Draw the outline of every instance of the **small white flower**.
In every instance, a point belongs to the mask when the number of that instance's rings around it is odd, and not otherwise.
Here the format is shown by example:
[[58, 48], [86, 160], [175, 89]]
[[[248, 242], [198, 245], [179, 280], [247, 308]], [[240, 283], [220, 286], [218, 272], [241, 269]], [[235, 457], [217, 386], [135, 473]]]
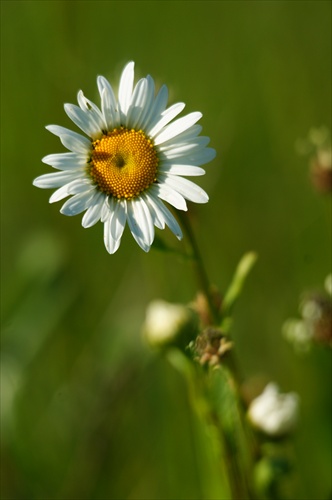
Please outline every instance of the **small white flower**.
[[100, 221], [104, 223], [104, 242], [109, 253], [114, 253], [119, 247], [126, 222], [135, 240], [144, 251], [149, 251], [154, 239], [154, 226], [164, 230], [166, 224], [178, 239], [182, 239], [182, 232], [175, 218], [163, 202], [165, 201], [179, 210], [187, 210], [186, 200], [198, 203], [207, 203], [208, 197], [205, 191], [183, 176], [198, 176], [206, 173], [200, 166], [215, 158], [215, 150], [208, 147], [209, 137], [198, 136], [203, 128], [195, 123], [203, 116], [197, 111], [172, 121], [186, 106], [181, 102], [167, 108], [168, 90], [164, 84], [156, 95], [154, 82], [150, 75], [141, 79], [134, 87], [134, 62], [129, 62], [122, 71], [117, 99], [109, 82], [102, 75], [96, 79], [101, 100], [101, 110], [83, 95], [81, 90], [78, 94], [78, 105], [65, 104], [65, 111], [70, 118], [88, 137], [82, 135], [60, 126], [50, 125], [45, 127], [52, 133], [58, 136], [63, 144], [70, 152], [50, 155], [43, 158], [43, 162], [61, 171], [40, 176], [34, 180], [34, 185], [41, 188], [58, 188], [49, 199], [50, 203], [72, 196], [62, 205], [61, 213], [70, 216], [85, 212], [82, 221], [83, 227], [87, 228]]
[[181, 304], [172, 304], [162, 300], [155, 300], [150, 303], [147, 309], [145, 321], [143, 327], [143, 334], [150, 345], [157, 346], [162, 346], [174, 343], [179, 339], [188, 340], [192, 339], [196, 335], [197, 319], [192, 310]]
[[309, 322], [301, 319], [288, 319], [284, 324], [282, 328], [282, 332], [287, 341], [291, 342], [298, 353], [303, 353], [309, 351], [310, 349], [314, 333], [313, 325]]
[[330, 273], [326, 278], [324, 284], [326, 292], [331, 296], [332, 296], [332, 273]]
[[250, 405], [248, 411], [248, 416], [253, 426], [268, 435], [274, 437], [279, 437], [287, 434], [295, 428], [298, 419], [299, 403], [299, 396], [295, 393], [281, 394], [277, 385], [273, 383], [269, 383], [265, 388], [262, 394], [253, 400]]

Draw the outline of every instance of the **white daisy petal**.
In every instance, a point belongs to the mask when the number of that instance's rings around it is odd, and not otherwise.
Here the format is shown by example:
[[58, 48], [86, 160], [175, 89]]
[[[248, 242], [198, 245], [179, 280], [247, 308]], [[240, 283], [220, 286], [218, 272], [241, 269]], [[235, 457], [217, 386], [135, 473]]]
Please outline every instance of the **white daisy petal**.
[[51, 154], [46, 156], [42, 158], [42, 162], [51, 166], [59, 170], [72, 170], [84, 168], [87, 164], [87, 159], [86, 155], [80, 155], [76, 153], [63, 153], [59, 154]]
[[189, 165], [174, 164], [170, 163], [162, 162], [158, 167], [160, 172], [176, 175], [189, 176], [200, 176], [205, 174], [205, 170], [200, 167]]
[[96, 189], [94, 185], [92, 184], [91, 179], [83, 178], [78, 178], [80, 179], [75, 179], [75, 181], [71, 182], [68, 188], [70, 194], [75, 195], [73, 194], [78, 194], [92, 189], [94, 190]]
[[106, 221], [110, 215], [110, 213], [109, 198], [107, 195], [104, 200], [104, 203], [101, 212], [101, 221], [102, 223], [106, 222]]
[[210, 142], [210, 138], [206, 136], [198, 136], [196, 129], [197, 125], [194, 125], [182, 133], [167, 141], [163, 142], [163, 144], [159, 146], [159, 150], [166, 150], [172, 147], [178, 147], [182, 145], [189, 144], [193, 144], [200, 145], [203, 147], [207, 146]]
[[66, 201], [60, 210], [61, 213], [68, 216], [73, 216], [78, 214], [82, 212], [88, 208], [90, 202], [94, 195], [95, 194], [91, 191], [92, 190], [75, 195]]
[[89, 203], [89, 207], [85, 213], [82, 219], [82, 226], [85, 228], [91, 227], [99, 221], [101, 217], [101, 212], [103, 205], [105, 197], [103, 193], [96, 191], [93, 197]]
[[103, 112], [106, 124], [107, 124], [107, 130], [113, 129], [119, 126], [120, 124], [120, 114], [118, 108], [114, 108], [112, 104], [110, 102], [108, 97], [107, 96], [107, 90], [106, 87], [103, 91], [102, 98], [102, 102]]
[[111, 235], [110, 227], [111, 217], [111, 213], [106, 221], [105, 220], [104, 227], [104, 243], [107, 250], [110, 254], [114, 254], [120, 246], [121, 238], [117, 239], [119, 240], [114, 240]]
[[185, 104], [180, 102], [173, 105], [162, 113], [160, 120], [153, 126], [152, 130], [149, 130], [149, 136], [153, 138], [165, 127], [168, 123], [184, 109], [185, 105]]
[[110, 226], [111, 235], [114, 240], [117, 240], [121, 238], [125, 227], [127, 216], [127, 202], [124, 200], [117, 200], [112, 198], [110, 202], [110, 211], [113, 213]]
[[69, 152], [44, 156], [42, 161], [59, 171], [38, 176], [33, 182], [36, 187], [56, 189], [48, 200], [52, 203], [67, 198], [59, 212], [71, 216], [86, 211], [82, 218], [82, 227], [89, 228], [100, 220], [104, 225], [104, 241], [107, 251], [112, 254], [118, 250], [127, 221], [132, 235], [140, 247], [147, 252], [153, 243], [155, 226], [162, 230], [167, 225], [179, 240], [183, 236], [178, 222], [164, 203], [168, 203], [179, 210], [187, 210], [186, 199], [200, 204], [208, 201], [208, 196], [203, 189], [184, 177], [204, 175], [205, 171], [200, 167], [215, 157], [215, 150], [207, 147], [210, 138], [201, 136], [202, 126], [195, 123], [203, 116], [198, 111], [174, 120], [183, 110], [186, 104], [179, 102], [167, 108], [168, 94], [167, 86], [163, 85], [155, 97], [155, 83], [150, 75], [138, 81], [134, 88], [134, 62], [129, 62], [122, 71], [117, 97], [109, 82], [102, 76], [97, 76], [97, 84], [101, 102], [100, 108], [79, 91], [77, 97], [78, 105], [65, 104], [65, 111], [69, 117], [88, 137], [56, 125], [50, 125], [45, 128], [58, 137]]
[[183, 117], [178, 119], [174, 122], [170, 124], [166, 127], [156, 136], [154, 141], [155, 145], [159, 145], [166, 141], [171, 139], [184, 131], [188, 129], [198, 121], [202, 117], [202, 113], [198, 112], [193, 112]]
[[96, 124], [89, 113], [85, 112], [79, 107], [73, 104], [65, 104], [64, 107], [66, 113], [73, 122], [85, 133], [92, 138], [95, 138], [99, 136], [101, 132], [99, 125]]
[[168, 90], [166, 86], [167, 85], [163, 85], [159, 91], [153, 103], [151, 108], [147, 114], [141, 126], [142, 129], [146, 130], [146, 133], [149, 134], [152, 129], [159, 121], [162, 116], [162, 114], [165, 110], [167, 105], [168, 95]]
[[95, 123], [97, 128], [98, 126], [101, 131], [107, 128], [107, 126], [102, 113], [98, 107], [93, 102], [86, 98], [81, 90], [78, 93], [77, 98], [80, 108], [89, 115], [89, 119]]
[[[115, 96], [112, 87], [108, 81], [107, 80], [107, 79], [102, 76], [98, 76], [97, 80], [97, 84], [101, 99], [102, 103], [102, 105], [107, 106], [106, 105], [114, 109], [118, 108], [117, 107], [117, 104]], [[103, 110], [103, 106], [102, 107], [102, 112]]]
[[81, 141], [74, 137], [70, 135], [64, 135], [60, 137], [60, 139], [63, 145], [68, 149], [74, 152], [85, 152], [90, 151], [91, 147], [91, 143], [88, 150], [87, 145], [83, 144], [82, 141]]
[[73, 180], [78, 176], [76, 172], [69, 171], [61, 172], [51, 173], [42, 175], [33, 180], [33, 185], [42, 189], [55, 188], [60, 187], [69, 182]]
[[146, 80], [147, 87], [146, 90], [146, 97], [145, 104], [143, 108], [139, 118], [136, 124], [137, 128], [143, 130], [147, 129], [145, 125], [149, 117], [152, 109], [154, 105], [154, 100], [155, 88], [154, 81], [150, 75], [147, 75]]
[[200, 137], [196, 137], [186, 141], [178, 141], [173, 139], [173, 142], [169, 141], [160, 146], [159, 145], [159, 150], [167, 156], [177, 156], [184, 153], [191, 154], [195, 153], [201, 149], [205, 148], [210, 141], [209, 137], [202, 136]]
[[163, 200], [169, 203], [176, 208], [180, 210], [187, 211], [187, 207], [186, 202], [183, 196], [173, 189], [164, 183], [159, 183], [161, 184], [156, 184], [151, 187], [149, 191], [157, 196]]
[[127, 218], [129, 227], [134, 238], [139, 245], [144, 251], [148, 252], [153, 241], [154, 235], [154, 231], [152, 219], [149, 211], [143, 199], [132, 200], [127, 203]]
[[[190, 164], [199, 166], [207, 163], [213, 160], [216, 155], [216, 151], [212, 148], [206, 148], [191, 154], [190, 150], [189, 153], [185, 153], [178, 155], [172, 159], [173, 162], [179, 164]], [[167, 159], [170, 155], [166, 156], [164, 153], [165, 159], [167, 157], [166, 162], [171, 162], [171, 159]]]
[[206, 192], [201, 188], [189, 180], [181, 177], [170, 175], [165, 176], [165, 178], [163, 174], [164, 181], [167, 185], [175, 190], [188, 200], [198, 203], [204, 203], [208, 202], [209, 198]]
[[143, 198], [140, 199], [134, 200], [135, 204], [140, 206], [140, 209], [142, 209], [142, 215], [144, 212], [144, 223], [142, 226], [143, 232], [145, 235], [145, 239], [148, 243], [150, 247], [154, 239], [154, 226], [150, 212]]
[[66, 128], [55, 125], [50, 125], [45, 128], [55, 135], [59, 136], [62, 143], [66, 148], [74, 152], [81, 153], [87, 153], [91, 151], [91, 141], [81, 135]]
[[126, 66], [123, 71], [120, 80], [118, 98], [121, 114], [121, 119], [125, 120], [126, 116], [130, 103], [132, 95], [133, 86], [134, 80], [134, 62], [129, 62]]
[[84, 146], [90, 151], [91, 147], [91, 141], [85, 137], [71, 130], [61, 126], [55, 125], [47, 125], [45, 128], [52, 133], [57, 136], [61, 139], [62, 136], [70, 136], [77, 140], [79, 142]]
[[150, 210], [150, 212], [153, 222], [154, 225], [160, 229], [164, 229], [165, 227], [165, 223], [164, 219], [157, 206], [154, 202], [154, 198], [153, 198], [151, 193], [144, 193], [142, 196], [148, 206]]
[[188, 143], [190, 144], [185, 144], [178, 147], [171, 148], [160, 152], [160, 159], [163, 161], [171, 161], [176, 162], [177, 158], [192, 157], [198, 153], [203, 148], [198, 144]]
[[97, 79], [97, 83], [99, 91], [101, 98], [101, 103], [102, 111], [106, 124], [109, 129], [116, 127], [120, 124], [120, 117], [117, 104], [113, 90], [111, 86], [107, 80], [104, 77], [100, 76]]
[[154, 209], [156, 216], [164, 222], [163, 227], [166, 224], [177, 238], [181, 240], [183, 236], [182, 231], [178, 223], [175, 218], [169, 210], [157, 196], [156, 198], [153, 194], [149, 193], [146, 197], [146, 202]]
[[135, 88], [133, 93], [131, 102], [127, 112], [126, 122], [126, 126], [131, 128], [135, 128], [139, 120], [144, 109], [147, 97], [147, 90], [148, 86], [147, 81], [144, 77], [137, 84]]
[[49, 203], [53, 203], [61, 200], [69, 196], [68, 187], [70, 183], [68, 184], [66, 184], [58, 189], [53, 193], [49, 199]]
[[76, 179], [61, 187], [53, 193], [49, 200], [49, 203], [53, 203], [59, 201], [67, 196], [77, 194], [81, 192], [85, 192], [92, 189], [91, 183], [85, 180], [80, 179]]
[[106, 248], [109, 253], [113, 253], [114, 252], [110, 251], [110, 229], [110, 214], [109, 212], [108, 216], [104, 222], [104, 243]]
[[48, 125], [44, 127], [53, 134], [59, 137], [62, 135], [75, 134], [73, 135], [78, 136], [81, 135], [76, 133], [76, 132], [71, 131], [71, 130], [61, 126], [55, 125]]
[[189, 141], [193, 142], [201, 132], [202, 130], [202, 126], [197, 124], [195, 124], [188, 129], [179, 134], [175, 137], [163, 143], [162, 147], [165, 148], [168, 146], [173, 145], [183, 144]]

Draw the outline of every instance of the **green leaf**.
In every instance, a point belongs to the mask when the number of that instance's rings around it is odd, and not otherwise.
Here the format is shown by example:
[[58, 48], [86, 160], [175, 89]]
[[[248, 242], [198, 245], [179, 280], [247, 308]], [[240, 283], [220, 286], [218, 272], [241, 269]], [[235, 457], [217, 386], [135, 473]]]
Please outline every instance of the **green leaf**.
[[242, 290], [247, 277], [257, 259], [257, 254], [254, 252], [247, 252], [241, 259], [235, 271], [233, 278], [229, 287], [226, 293], [223, 301], [222, 314], [224, 317], [230, 314], [231, 310], [232, 309]]

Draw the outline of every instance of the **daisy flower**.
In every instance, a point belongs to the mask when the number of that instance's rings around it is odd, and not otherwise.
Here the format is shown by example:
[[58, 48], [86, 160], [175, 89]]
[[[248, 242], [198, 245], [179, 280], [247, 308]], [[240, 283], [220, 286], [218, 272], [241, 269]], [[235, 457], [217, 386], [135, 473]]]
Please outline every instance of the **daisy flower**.
[[182, 238], [181, 228], [164, 202], [180, 210], [187, 210], [186, 200], [198, 203], [205, 203], [209, 200], [206, 192], [183, 176], [198, 176], [206, 173], [200, 166], [215, 158], [215, 150], [207, 147], [209, 137], [198, 136], [203, 128], [195, 123], [203, 116], [200, 112], [194, 112], [172, 121], [185, 107], [185, 103], [177, 103], [167, 108], [168, 90], [164, 84], [156, 95], [154, 81], [150, 75], [140, 79], [134, 87], [134, 62], [128, 62], [121, 75], [117, 99], [110, 83], [103, 76], [98, 76], [97, 84], [101, 100], [100, 109], [79, 91], [78, 96], [78, 105], [65, 104], [64, 109], [71, 120], [84, 132], [85, 136], [60, 126], [50, 125], [45, 128], [59, 137], [61, 142], [70, 152], [48, 155], [41, 160], [59, 171], [42, 175], [36, 178], [32, 184], [41, 188], [58, 188], [49, 199], [50, 203], [59, 201], [70, 196], [61, 207], [60, 212], [68, 217], [84, 212], [82, 227], [89, 228], [100, 220], [104, 225], [104, 241], [107, 251], [112, 254], [119, 248], [126, 222], [139, 247], [148, 252], [154, 240], [154, 226], [164, 230], [166, 224], [178, 239]]

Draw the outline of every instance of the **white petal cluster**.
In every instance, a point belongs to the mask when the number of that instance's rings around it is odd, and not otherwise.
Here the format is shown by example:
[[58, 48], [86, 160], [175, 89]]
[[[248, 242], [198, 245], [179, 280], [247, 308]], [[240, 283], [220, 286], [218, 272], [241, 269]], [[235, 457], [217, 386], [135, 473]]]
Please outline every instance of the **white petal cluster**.
[[193, 338], [197, 324], [197, 320], [192, 311], [187, 307], [181, 304], [172, 304], [162, 300], [155, 300], [149, 304], [146, 312], [146, 316], [143, 328], [143, 334], [150, 345], [160, 347], [174, 343], [181, 337], [185, 337], [187, 333], [189, 333], [188, 337]]
[[265, 388], [262, 394], [253, 400], [250, 405], [248, 411], [248, 417], [253, 426], [264, 433], [272, 437], [278, 437], [286, 435], [294, 429], [298, 420], [299, 404], [299, 396], [295, 393], [281, 394], [277, 385], [273, 383], [269, 383]]
[[[182, 232], [175, 218], [163, 202], [167, 202], [178, 210], [187, 210], [186, 200], [198, 203], [205, 203], [209, 200], [206, 192], [194, 183], [181, 176], [198, 176], [206, 173], [200, 166], [215, 158], [215, 150], [208, 147], [209, 137], [198, 136], [203, 128], [195, 123], [203, 116], [200, 112], [194, 112], [172, 121], [184, 108], [186, 104], [178, 103], [167, 108], [168, 94], [167, 88], [164, 84], [156, 95], [154, 81], [150, 75], [141, 79], [134, 86], [134, 62], [129, 62], [122, 71], [117, 98], [108, 80], [101, 76], [96, 79], [101, 101], [100, 109], [79, 91], [77, 98], [79, 105], [65, 104], [65, 112], [87, 137], [60, 126], [50, 125], [45, 127], [52, 133], [59, 137], [61, 142], [70, 152], [58, 154], [51, 154], [43, 158], [43, 162], [60, 171], [59, 172], [41, 175], [34, 180], [34, 185], [41, 188], [57, 188], [50, 198], [50, 204], [69, 197], [61, 207], [60, 212], [65, 215], [70, 216], [85, 212], [81, 222], [84, 228], [90, 227], [100, 221], [104, 224], [104, 243], [109, 253], [114, 253], [119, 247], [124, 229], [127, 223], [135, 240], [144, 251], [149, 251], [154, 239], [154, 226], [162, 230], [167, 225], [178, 239], [182, 239]], [[88, 173], [88, 167], [92, 152], [92, 142], [118, 127], [140, 130], [153, 142], [159, 160], [156, 182], [134, 199], [118, 199], [101, 191]]]

